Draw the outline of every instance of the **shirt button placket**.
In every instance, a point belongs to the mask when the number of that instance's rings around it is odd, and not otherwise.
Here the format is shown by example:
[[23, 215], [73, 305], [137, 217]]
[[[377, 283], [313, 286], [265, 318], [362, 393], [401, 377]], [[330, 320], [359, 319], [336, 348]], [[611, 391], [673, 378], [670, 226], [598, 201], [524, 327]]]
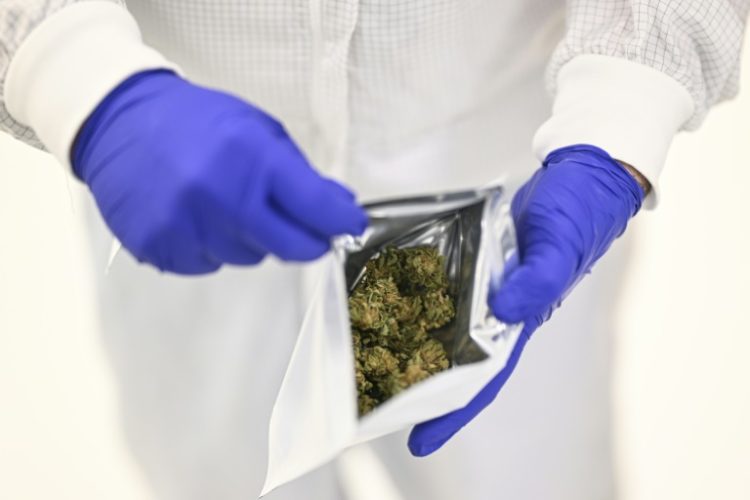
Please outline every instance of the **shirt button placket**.
[[345, 155], [349, 117], [348, 100], [348, 61], [350, 45], [357, 21], [358, 7], [358, 0], [310, 0], [310, 5], [313, 39], [313, 77], [311, 93], [312, 115], [317, 128], [318, 144], [316, 148], [318, 161], [323, 163], [317, 166], [337, 176], [343, 175], [343, 159]]

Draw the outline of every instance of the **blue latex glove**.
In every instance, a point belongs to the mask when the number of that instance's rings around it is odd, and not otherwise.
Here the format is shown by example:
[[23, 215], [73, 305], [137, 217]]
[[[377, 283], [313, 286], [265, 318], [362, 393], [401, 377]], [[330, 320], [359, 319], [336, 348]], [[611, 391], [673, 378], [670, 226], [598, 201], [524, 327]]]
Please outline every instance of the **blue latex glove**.
[[224, 93], [196, 86], [168, 71], [147, 71], [129, 78], [108, 95], [87, 120], [76, 139], [71, 158], [75, 173], [88, 185], [108, 226], [121, 242], [139, 261], [149, 263], [161, 270], [184, 274], [212, 273], [224, 264], [248, 265], [260, 262], [268, 252], [284, 260], [301, 261], [316, 259], [329, 249], [331, 236], [343, 233], [360, 234], [368, 224], [366, 215], [346, 188], [315, 173], [278, 121], [244, 101]]
[[516, 227], [521, 264], [509, 274], [500, 289], [489, 296], [489, 304], [497, 318], [507, 323], [525, 322], [521, 336], [506, 366], [466, 407], [416, 426], [411, 433], [408, 444], [413, 456], [424, 456], [434, 452], [492, 402], [511, 374], [530, 336], [552, 313], [571, 289], [607, 250], [615, 239], [625, 231], [628, 220], [638, 212], [644, 197], [643, 190], [630, 174], [605, 152], [593, 146], [579, 145], [559, 149], [549, 154], [543, 165], [513, 198], [512, 213]]

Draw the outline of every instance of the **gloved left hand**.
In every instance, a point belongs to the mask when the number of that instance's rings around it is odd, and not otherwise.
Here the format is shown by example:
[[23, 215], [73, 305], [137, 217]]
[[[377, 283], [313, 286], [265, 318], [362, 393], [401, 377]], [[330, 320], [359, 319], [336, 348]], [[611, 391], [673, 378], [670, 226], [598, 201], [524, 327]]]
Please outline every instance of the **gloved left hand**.
[[593, 146], [579, 145], [559, 149], [549, 154], [542, 166], [513, 198], [512, 213], [516, 227], [521, 265], [509, 274], [500, 289], [489, 296], [489, 303], [496, 317], [507, 323], [524, 322], [524, 329], [505, 367], [466, 407], [418, 425], [412, 430], [408, 444], [412, 455], [423, 456], [433, 453], [492, 402], [513, 371], [530, 336], [549, 317], [568, 293], [625, 230], [629, 219], [637, 213], [644, 198], [644, 191], [631, 174], [605, 152]]

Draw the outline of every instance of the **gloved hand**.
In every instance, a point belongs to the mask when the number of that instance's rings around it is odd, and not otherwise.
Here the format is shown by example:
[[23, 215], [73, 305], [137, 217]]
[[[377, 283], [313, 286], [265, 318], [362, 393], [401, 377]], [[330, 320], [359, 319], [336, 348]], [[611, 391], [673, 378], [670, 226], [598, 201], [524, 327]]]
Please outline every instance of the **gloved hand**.
[[497, 318], [507, 323], [525, 322], [521, 336], [506, 366], [466, 407], [416, 426], [411, 433], [408, 444], [413, 456], [424, 456], [434, 452], [492, 402], [514, 369], [525, 345], [532, 333], [549, 318], [567, 294], [625, 230], [629, 219], [637, 213], [644, 198], [643, 189], [628, 172], [605, 152], [593, 146], [579, 145], [559, 149], [549, 154], [542, 166], [513, 198], [512, 213], [516, 227], [519, 249], [520, 265], [508, 274], [501, 288], [489, 296], [489, 304]]
[[228, 94], [196, 86], [168, 71], [148, 71], [133, 76], [117, 87], [95, 110], [78, 133], [71, 158], [75, 173], [88, 185], [108, 226], [121, 242], [139, 261], [149, 263], [162, 270], [185, 274], [210, 273], [225, 264], [249, 265], [259, 263], [269, 252], [284, 260], [301, 261], [316, 259], [329, 249], [331, 236], [343, 233], [360, 234], [368, 224], [366, 215], [346, 188], [316, 173], [278, 122], [258, 109]]

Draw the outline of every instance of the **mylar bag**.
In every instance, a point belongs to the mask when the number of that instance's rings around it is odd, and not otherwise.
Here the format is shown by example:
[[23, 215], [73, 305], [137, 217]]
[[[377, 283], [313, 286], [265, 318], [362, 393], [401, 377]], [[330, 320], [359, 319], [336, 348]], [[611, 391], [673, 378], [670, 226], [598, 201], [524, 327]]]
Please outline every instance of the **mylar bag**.
[[[272, 412], [269, 431], [269, 463], [262, 495], [328, 462], [347, 447], [404, 429], [463, 407], [505, 366], [520, 333], [520, 325], [507, 325], [495, 319], [487, 304], [488, 291], [500, 287], [503, 275], [516, 260], [516, 247], [512, 221], [503, 186], [498, 185], [476, 190], [382, 201], [366, 204], [370, 225], [361, 237], [343, 236], [334, 242], [333, 249], [324, 259], [322, 276], [310, 303]], [[450, 359], [450, 367], [402, 391], [362, 417], [358, 415], [352, 335], [348, 313], [348, 296], [363, 274], [366, 263], [383, 249], [392, 246], [399, 248], [426, 246], [436, 247], [444, 258], [451, 296], [455, 303], [456, 315], [450, 323], [431, 333], [446, 349]]]

